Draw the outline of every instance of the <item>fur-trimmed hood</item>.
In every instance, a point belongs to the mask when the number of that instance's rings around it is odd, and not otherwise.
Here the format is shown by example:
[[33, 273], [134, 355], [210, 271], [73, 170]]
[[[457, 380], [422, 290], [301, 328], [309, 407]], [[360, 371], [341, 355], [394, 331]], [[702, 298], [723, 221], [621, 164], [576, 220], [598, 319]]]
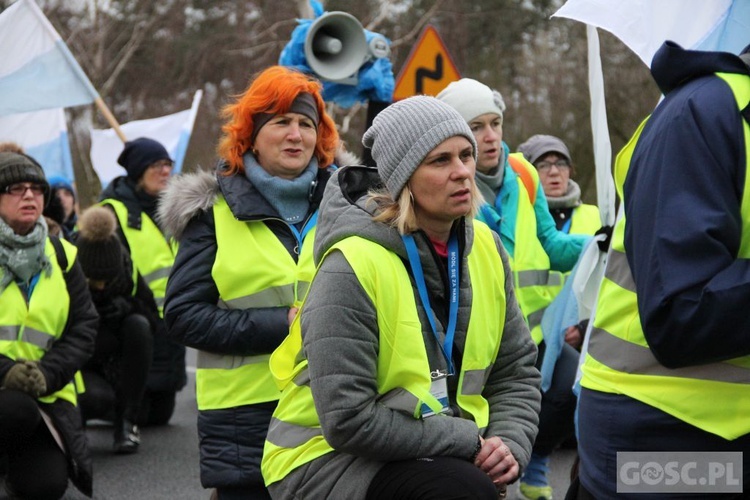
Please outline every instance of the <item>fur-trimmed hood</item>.
[[[205, 171], [175, 176], [170, 179], [168, 186], [161, 194], [159, 200], [157, 217], [158, 223], [167, 237], [172, 237], [179, 241], [189, 221], [202, 211], [206, 211], [214, 205], [218, 196], [222, 191], [217, 175], [218, 169], [210, 172]], [[340, 168], [349, 165], [357, 165], [361, 162], [358, 156], [340, 147], [337, 152], [334, 164]], [[326, 181], [329, 174], [324, 174], [324, 180], [319, 174], [318, 179], [321, 197]], [[246, 186], [238, 187], [240, 196], [245, 192]], [[224, 192], [225, 196], [234, 197], [231, 193], [235, 188]], [[229, 204], [234, 206], [234, 200]], [[228, 187], [226, 181], [223, 186]], [[222, 168], [223, 162], [218, 168]], [[243, 214], [234, 213], [238, 216]]]
[[215, 172], [200, 171], [196, 173], [175, 176], [171, 178], [167, 187], [160, 196], [157, 219], [166, 236], [173, 237], [179, 241], [189, 221], [200, 212], [209, 210], [214, 204], [220, 192]]

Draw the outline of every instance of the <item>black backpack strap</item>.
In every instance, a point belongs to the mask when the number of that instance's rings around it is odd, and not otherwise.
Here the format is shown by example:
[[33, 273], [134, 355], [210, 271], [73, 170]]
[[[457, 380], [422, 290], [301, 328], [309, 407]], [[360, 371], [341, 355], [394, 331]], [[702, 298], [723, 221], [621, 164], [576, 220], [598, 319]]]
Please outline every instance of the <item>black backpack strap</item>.
[[49, 237], [50, 241], [54, 247], [57, 258], [58, 264], [64, 274], [67, 272], [68, 265], [68, 261], [67, 256], [59, 237], [50, 235]]

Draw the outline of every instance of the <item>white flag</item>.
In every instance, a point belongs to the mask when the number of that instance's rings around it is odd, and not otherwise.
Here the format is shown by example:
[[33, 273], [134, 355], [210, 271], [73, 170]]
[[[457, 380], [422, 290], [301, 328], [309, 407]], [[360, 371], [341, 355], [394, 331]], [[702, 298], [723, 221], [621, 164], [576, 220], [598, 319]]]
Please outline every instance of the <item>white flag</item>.
[[[120, 128], [129, 140], [145, 137], [158, 141], [166, 148], [174, 162], [173, 175], [181, 171], [195, 119], [202, 95], [202, 90], [198, 90], [195, 94], [191, 108], [187, 110], [157, 118], [140, 120], [122, 124]], [[93, 167], [97, 174], [104, 187], [115, 178], [125, 174], [124, 168], [117, 163], [117, 159], [125, 146], [112, 128], [101, 130], [91, 130], [91, 150], [90, 154]]]
[[99, 97], [96, 91], [57, 32], [33, 0], [19, 0], [0, 14], [0, 102], [0, 116], [52, 108], [63, 108], [91, 103]]
[[552, 16], [573, 19], [611, 32], [637, 54], [649, 68], [653, 56], [665, 40], [672, 40], [687, 49], [722, 51], [738, 54], [750, 41], [750, 1], [746, 0], [569, 0]]

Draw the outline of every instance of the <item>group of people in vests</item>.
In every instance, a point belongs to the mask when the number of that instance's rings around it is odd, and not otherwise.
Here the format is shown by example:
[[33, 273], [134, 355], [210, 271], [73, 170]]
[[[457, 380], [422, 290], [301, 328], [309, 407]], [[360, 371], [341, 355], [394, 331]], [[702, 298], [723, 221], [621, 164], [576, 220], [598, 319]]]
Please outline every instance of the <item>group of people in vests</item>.
[[[624, 210], [614, 230], [595, 317], [557, 332], [543, 331], [541, 319], [600, 222], [596, 209], [581, 203], [568, 146], [552, 135], [533, 135], [513, 153], [502, 139], [504, 103], [499, 93], [471, 78], [452, 83], [436, 97], [414, 96], [381, 110], [361, 139], [375, 163], [364, 167], [344, 151], [315, 79], [286, 67], [274, 66], [255, 75], [245, 92], [225, 107], [217, 170], [169, 178], [172, 162], [159, 143], [143, 138], [127, 143], [119, 160], [129, 173], [106, 188], [101, 206], [80, 216], [77, 245], [49, 236], [42, 212], [51, 190], [40, 165], [22, 153], [0, 153], [0, 460], [5, 460], [7, 488], [21, 498], [59, 498], [70, 477], [82, 492], [91, 495], [91, 469], [77, 404], [86, 415], [86, 366], [98, 365], [100, 377], [114, 387], [115, 450], [126, 454], [137, 449], [142, 418], [146, 406], [159, 408], [160, 394], [184, 383], [184, 364], [161, 386], [148, 385], [159, 342], [178, 346], [163, 366], [172, 368], [187, 346], [197, 349], [196, 385], [201, 482], [217, 499], [264, 498], [500, 498], [517, 479], [524, 498], [553, 498], [546, 472], [551, 451], [573, 435], [576, 398], [572, 391], [581, 347], [586, 346], [578, 414], [580, 470], [567, 498], [614, 498], [617, 494], [617, 451], [744, 451], [744, 479], [750, 478], [747, 386], [750, 349], [742, 304], [747, 295], [747, 170], [750, 165], [750, 68], [747, 55], [687, 51], [669, 42], [657, 52], [652, 71], [666, 97], [618, 157], [615, 175]], [[539, 370], [550, 335], [565, 336], [550, 379], [543, 385]], [[128, 384], [111, 361], [113, 356], [133, 360], [138, 380]], [[30, 480], [30, 470], [49, 470], [46, 481]]]

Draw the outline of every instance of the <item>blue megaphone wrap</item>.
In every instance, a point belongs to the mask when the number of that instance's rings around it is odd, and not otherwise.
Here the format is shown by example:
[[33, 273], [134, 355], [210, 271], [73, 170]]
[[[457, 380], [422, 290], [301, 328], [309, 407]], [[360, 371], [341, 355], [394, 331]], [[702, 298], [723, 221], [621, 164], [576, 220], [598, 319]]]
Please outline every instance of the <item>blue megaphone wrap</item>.
[[[360, 68], [357, 73], [357, 85], [351, 85], [322, 80], [323, 90], [322, 95], [325, 101], [333, 102], [344, 108], [348, 108], [359, 102], [363, 103], [371, 100], [385, 102], [391, 102], [395, 85], [395, 80], [391, 62], [388, 57], [367, 60]], [[307, 34], [314, 19], [297, 19], [298, 25], [293, 31], [290, 40], [282, 51], [278, 61], [280, 65], [295, 68], [306, 73], [315, 74], [306, 60], [304, 47]], [[382, 39], [390, 46], [390, 40], [382, 35], [363, 29], [368, 46], [375, 37]], [[318, 2], [310, 1], [317, 19], [325, 13]]]

